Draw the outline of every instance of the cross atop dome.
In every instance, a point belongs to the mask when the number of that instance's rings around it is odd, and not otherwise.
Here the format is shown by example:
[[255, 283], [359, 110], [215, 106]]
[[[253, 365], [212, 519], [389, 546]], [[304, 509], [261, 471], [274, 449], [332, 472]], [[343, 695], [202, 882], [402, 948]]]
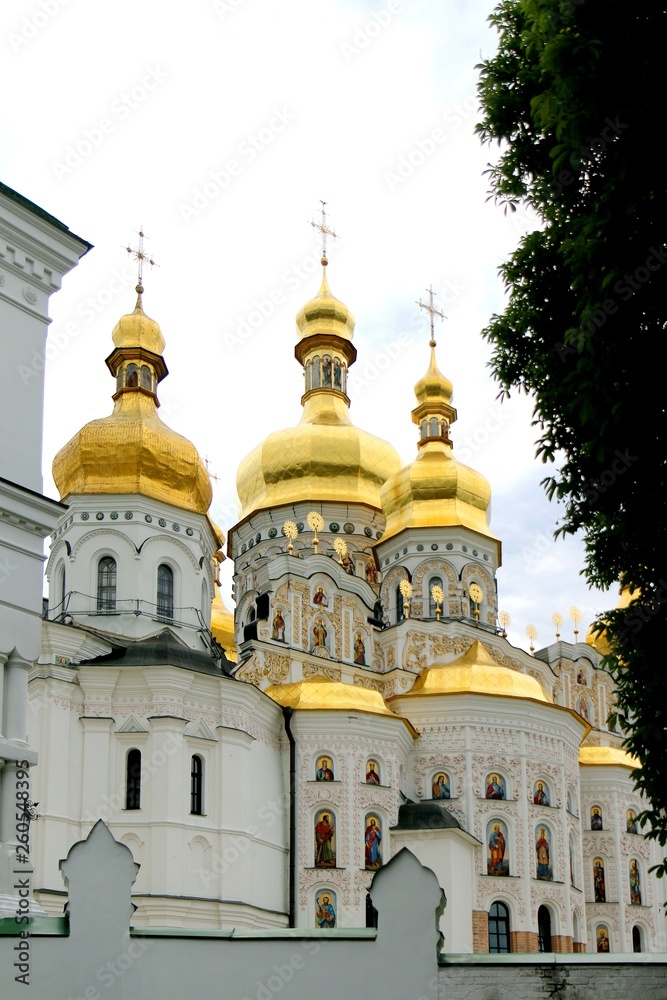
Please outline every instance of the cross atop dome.
[[314, 229], [321, 231], [322, 236], [322, 255], [321, 262], [322, 266], [326, 267], [328, 263], [326, 242], [328, 235], [334, 239], [339, 238], [333, 229], [330, 229], [327, 224], [326, 209], [325, 210], [326, 202], [320, 199], [321, 207], [321, 222], [317, 222], [311, 219], [310, 224]]
[[437, 316], [444, 320], [445, 316], [444, 312], [435, 308], [434, 303], [434, 293], [431, 284], [427, 290], [429, 297], [429, 302], [427, 303], [422, 302], [420, 298], [416, 303], [420, 309], [424, 309], [430, 314], [430, 327], [431, 337], [429, 347], [430, 345], [433, 349], [436, 345], [434, 330], [434, 317]]
[[134, 248], [128, 244], [127, 246], [123, 247], [132, 258], [138, 262], [138, 280], [136, 290], [139, 296], [143, 293], [143, 266], [145, 261], [150, 267], [159, 266], [149, 254], [144, 249], [144, 239], [147, 238], [143, 230], [143, 225], [137, 233], [139, 237], [139, 244], [138, 248]]

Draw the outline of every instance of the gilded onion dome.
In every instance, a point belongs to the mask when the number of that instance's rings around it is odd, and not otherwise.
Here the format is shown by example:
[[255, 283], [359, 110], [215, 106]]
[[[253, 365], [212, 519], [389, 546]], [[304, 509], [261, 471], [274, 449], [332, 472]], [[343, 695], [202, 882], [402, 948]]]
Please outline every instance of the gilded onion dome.
[[53, 463], [53, 476], [61, 498], [79, 494], [140, 494], [193, 512], [206, 513], [212, 498], [210, 479], [198, 452], [191, 442], [165, 425], [158, 415], [157, 385], [168, 373], [162, 354], [165, 342], [158, 324], [142, 311], [142, 286], [138, 285], [136, 307], [132, 313], [122, 317], [113, 332], [114, 350], [105, 362], [116, 379], [113, 414], [87, 423], [57, 454]]
[[346, 306], [332, 295], [324, 273], [320, 291], [297, 315], [298, 341], [295, 354], [304, 369], [305, 391], [302, 398], [303, 412], [298, 426], [273, 432], [241, 462], [237, 475], [237, 486], [241, 507], [241, 520], [257, 510], [308, 500], [365, 504], [380, 509], [380, 488], [400, 467], [398, 455], [390, 444], [354, 426], [350, 418], [347, 390], [347, 371], [357, 356], [352, 341], [354, 319]]
[[340, 711], [378, 715], [403, 721], [414, 735], [414, 730], [409, 721], [393, 712], [386, 704], [382, 696], [378, 691], [364, 688], [359, 685], [333, 680], [321, 675], [317, 675], [298, 682], [272, 685], [265, 690], [266, 694], [279, 705], [295, 710], [314, 711]]
[[490, 484], [481, 474], [454, 459], [449, 430], [457, 415], [452, 404], [452, 384], [438, 369], [435, 354], [435, 341], [430, 340], [431, 356], [428, 371], [414, 386], [418, 404], [412, 412], [412, 419], [420, 428], [417, 457], [414, 462], [400, 470], [385, 483], [381, 493], [382, 510], [386, 518], [385, 540], [408, 528], [455, 526], [461, 525], [498, 542], [489, 527], [487, 517], [491, 494]]
[[465, 653], [450, 663], [435, 663], [421, 672], [409, 692], [395, 696], [401, 698], [463, 694], [483, 694], [526, 699], [551, 705], [552, 700], [548, 698], [539, 682], [531, 676], [497, 663], [482, 642], [476, 639]]

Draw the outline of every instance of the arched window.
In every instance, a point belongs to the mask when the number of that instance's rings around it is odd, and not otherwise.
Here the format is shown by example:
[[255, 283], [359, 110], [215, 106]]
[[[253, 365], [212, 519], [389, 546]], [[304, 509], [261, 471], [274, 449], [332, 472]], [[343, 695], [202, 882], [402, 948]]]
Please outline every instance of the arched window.
[[509, 911], [506, 905], [501, 902], [494, 902], [490, 908], [488, 918], [488, 927], [489, 949], [489, 953], [510, 953], [510, 928]]
[[249, 624], [255, 621], [256, 617], [256, 610], [254, 604], [248, 609], [247, 622]]
[[333, 388], [338, 390], [342, 390], [342, 385], [341, 372], [342, 372], [340, 359], [335, 356], [333, 363]]
[[312, 363], [312, 388], [315, 389], [320, 387], [320, 356], [314, 356]]
[[150, 369], [146, 365], [142, 365], [140, 375], [141, 383], [141, 387], [150, 391], [152, 391], [152, 377]]
[[126, 387], [137, 387], [139, 382], [139, 371], [136, 364], [131, 364], [127, 366], [126, 373]]
[[125, 810], [137, 810], [141, 808], [141, 753], [138, 749], [134, 748], [128, 751], [126, 762], [126, 783]]
[[420, 427], [420, 436], [422, 439], [428, 436], [428, 423], [426, 420], [422, 420]]
[[173, 619], [174, 601], [174, 576], [172, 568], [165, 564], [159, 564], [157, 574], [157, 613], [160, 618]]
[[332, 368], [331, 357], [325, 354], [322, 358], [322, 386], [326, 388], [331, 388], [332, 384]]
[[538, 948], [539, 952], [552, 952], [551, 915], [547, 907], [543, 905], [538, 908]]
[[116, 562], [112, 557], [106, 556], [101, 559], [98, 565], [97, 594], [97, 611], [115, 611], [116, 607], [116, 592], [117, 570]]
[[[433, 590], [434, 586], [438, 586], [444, 591], [443, 582], [441, 577], [432, 577], [428, 582], [429, 612], [429, 617], [436, 617], [436, 602], [433, 596]], [[442, 603], [440, 609], [442, 612]]]
[[307, 392], [311, 389], [312, 385], [312, 362], [308, 362], [305, 367], [304, 373], [305, 377], [305, 391]]
[[435, 437], [439, 437], [439, 422], [437, 417], [432, 417], [429, 422], [429, 436]]
[[64, 563], [60, 566], [59, 577], [59, 592], [58, 594], [60, 607], [60, 611], [63, 612], [67, 609], [65, 608], [66, 590], [66, 567]]
[[204, 769], [203, 760], [201, 756], [194, 754], [191, 759], [191, 814], [200, 815], [204, 815], [203, 808], [204, 804], [203, 795], [203, 783]]
[[399, 623], [404, 620], [404, 601], [403, 596], [400, 590], [400, 585], [395, 588], [396, 612], [396, 622]]
[[634, 925], [632, 929], [632, 944], [634, 953], [640, 953], [643, 951], [642, 932], [641, 928], [637, 925]]

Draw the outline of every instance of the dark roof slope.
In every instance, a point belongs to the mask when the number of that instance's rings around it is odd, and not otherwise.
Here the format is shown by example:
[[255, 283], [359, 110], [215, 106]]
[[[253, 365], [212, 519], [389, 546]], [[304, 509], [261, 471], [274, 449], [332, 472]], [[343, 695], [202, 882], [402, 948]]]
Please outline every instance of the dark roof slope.
[[82, 661], [82, 665], [144, 666], [152, 666], [169, 665], [218, 676], [228, 674], [233, 665], [223, 656], [222, 660], [215, 660], [209, 652], [194, 650], [180, 642], [168, 628], [156, 635], [130, 642], [126, 645], [120, 645], [109, 653], [86, 661]]
[[434, 800], [424, 802], [410, 802], [400, 805], [397, 825], [390, 829], [394, 830], [427, 830], [461, 828], [460, 823], [444, 806]]

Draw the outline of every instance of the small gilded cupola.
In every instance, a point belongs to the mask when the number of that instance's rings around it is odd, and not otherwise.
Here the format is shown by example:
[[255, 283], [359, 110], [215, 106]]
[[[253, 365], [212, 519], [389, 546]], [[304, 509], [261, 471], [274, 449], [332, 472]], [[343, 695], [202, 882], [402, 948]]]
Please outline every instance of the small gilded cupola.
[[313, 224], [323, 232], [322, 279], [318, 293], [301, 308], [296, 316], [297, 340], [295, 355], [304, 370], [303, 411], [298, 426], [273, 432], [242, 461], [238, 469], [237, 484], [243, 519], [259, 510], [294, 504], [299, 501], [357, 503], [380, 510], [380, 488], [399, 467], [398, 455], [390, 444], [354, 426], [351, 420], [347, 381], [349, 367], [354, 363], [357, 353], [352, 341], [355, 323], [349, 308], [332, 294], [327, 279], [326, 235], [335, 236], [327, 226], [324, 210], [322, 224]]
[[433, 291], [429, 289], [430, 303], [417, 303], [431, 314], [430, 361], [426, 373], [415, 385], [417, 405], [412, 411], [412, 421], [419, 426], [418, 454], [414, 461], [386, 481], [381, 493], [382, 508], [386, 518], [386, 527], [382, 542], [407, 529], [465, 528], [489, 539], [499, 551], [499, 545], [488, 524], [491, 490], [488, 481], [478, 472], [454, 459], [450, 429], [458, 414], [452, 404], [453, 388], [451, 381], [440, 372], [436, 360], [433, 315], [443, 315], [433, 308]]
[[134, 311], [121, 317], [112, 333], [114, 349], [105, 361], [116, 381], [116, 393], [113, 398], [115, 402], [123, 392], [141, 392], [150, 394], [153, 398], [156, 406], [160, 406], [157, 397], [157, 385], [169, 373], [163, 357], [165, 341], [158, 323], [146, 315], [143, 309], [143, 286], [139, 283], [136, 287], [137, 299]]
[[53, 476], [62, 500], [72, 495], [139, 494], [197, 513], [207, 513], [212, 497], [211, 481], [194, 444], [163, 423], [158, 414], [157, 384], [169, 373], [163, 357], [165, 341], [158, 323], [144, 313], [142, 300], [143, 288], [140, 282], [137, 286], [137, 301], [133, 312], [122, 316], [112, 332], [114, 349], [105, 361], [116, 382], [113, 414], [87, 423], [57, 454], [53, 463]]

